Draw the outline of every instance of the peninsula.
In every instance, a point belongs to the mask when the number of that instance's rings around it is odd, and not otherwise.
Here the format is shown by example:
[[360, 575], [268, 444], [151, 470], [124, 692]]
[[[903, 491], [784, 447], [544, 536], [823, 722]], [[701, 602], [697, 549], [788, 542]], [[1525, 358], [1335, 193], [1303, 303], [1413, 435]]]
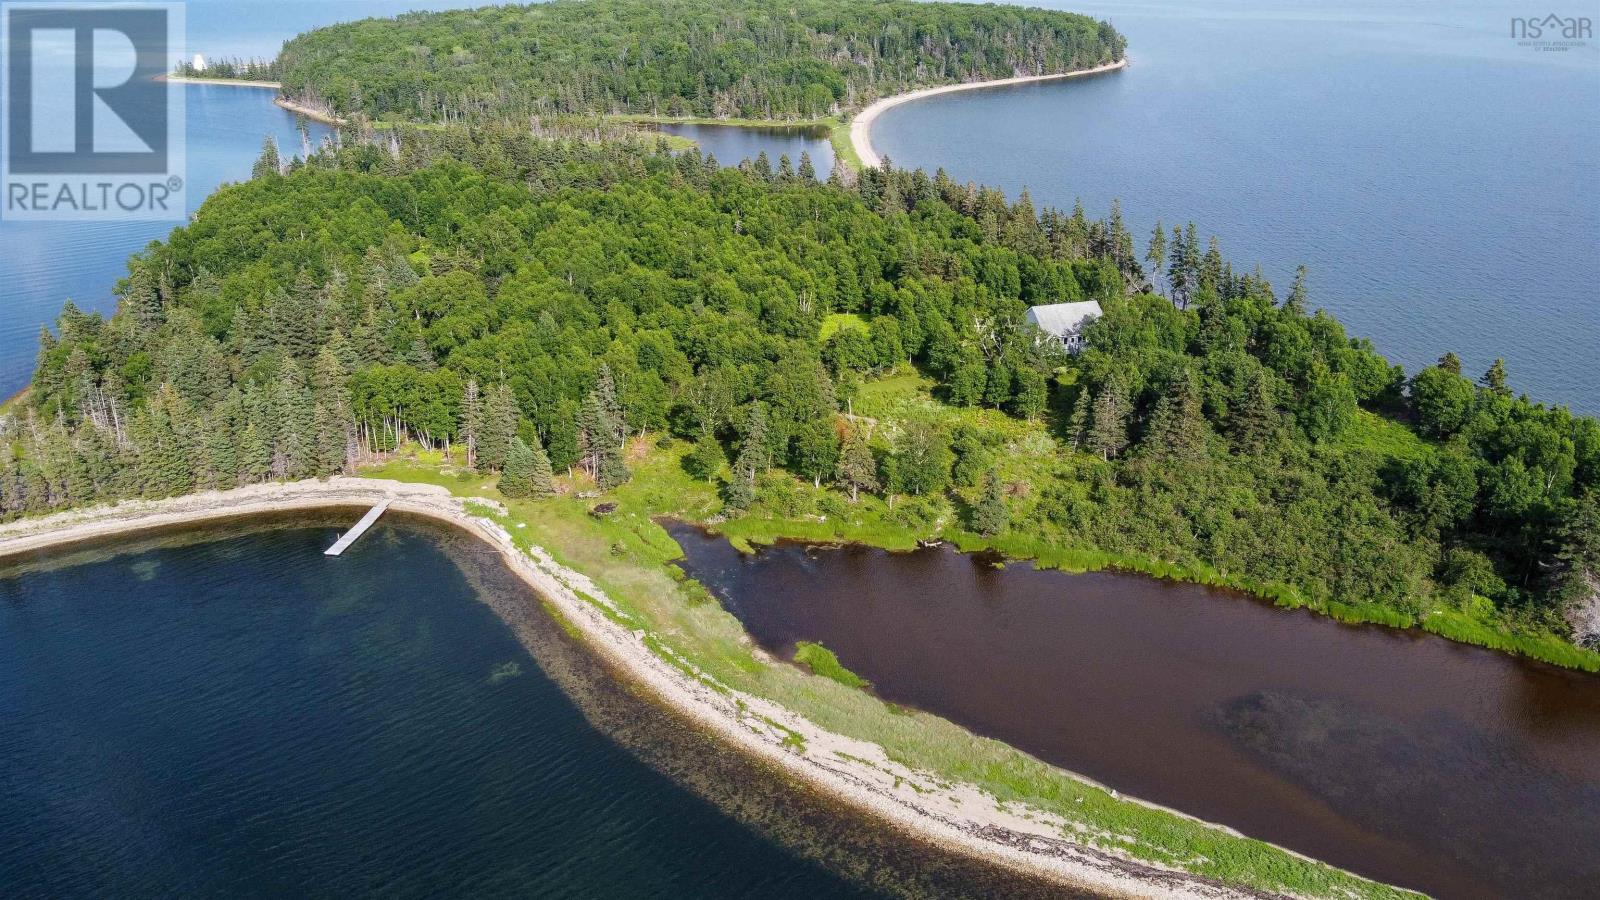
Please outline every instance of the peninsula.
[[628, 122], [710, 122], [737, 125], [810, 124], [832, 128], [841, 158], [852, 163], [849, 115], [876, 97], [939, 86], [955, 88], [1093, 73], [1120, 67], [1125, 41], [1109, 24], [1074, 14], [1036, 9], [907, 2], [856, 3], [845, 0], [805, 0], [780, 14], [767, 5], [744, 0], [643, 2], [639, 0], [557, 0], [551, 3], [400, 16], [397, 20], [369, 20], [319, 29], [288, 42], [272, 65], [248, 70], [279, 78], [288, 107], [332, 119], [358, 116], [369, 122], [463, 122], [534, 117], [550, 122], [598, 116]]
[[[535, 119], [568, 115], [835, 115], [868, 98], [914, 89], [1121, 65], [1121, 35], [1083, 16], [986, 6], [803, 0], [779, 22], [765, 4], [558, 0], [547, 5], [406, 16], [323, 29], [290, 42], [275, 68], [289, 97], [350, 119], [428, 121], [375, 138], [363, 127], [293, 165], [265, 153], [250, 181], [220, 189], [190, 222], [132, 260], [110, 319], [68, 306], [42, 340], [34, 383], [0, 415], [0, 510], [15, 548], [148, 523], [102, 505], [133, 500], [156, 516], [242, 512], [286, 498], [335, 503], [307, 478], [375, 499], [341, 475], [433, 483], [443, 490], [376, 488], [474, 529], [538, 575], [532, 583], [600, 647], [631, 646], [622, 663], [721, 708], [728, 738], [831, 781], [829, 789], [951, 842], [1099, 891], [1395, 897], [1405, 892], [1110, 791], [931, 716], [889, 707], [818, 652], [809, 672], [753, 651], [736, 621], [669, 565], [679, 550], [654, 517], [712, 523], [739, 543], [787, 537], [902, 547], [933, 539], [1067, 568], [1121, 568], [1235, 588], [1346, 620], [1425, 630], [1578, 669], [1600, 671], [1600, 422], [1512, 395], [1502, 364], [1472, 380], [1452, 355], [1409, 375], [1312, 305], [1303, 275], [1286, 290], [1231, 262], [1191, 224], [1156, 228], [1141, 251], [1116, 209], [1098, 220], [925, 173], [874, 168], [823, 183], [804, 160], [731, 169], [639, 136], [550, 135]], [[1028, 322], [1034, 306], [1093, 302], [1101, 312], [1067, 348]], [[703, 14], [755, 34], [725, 54], [693, 26]], [[924, 40], [888, 39], [918, 21]]]

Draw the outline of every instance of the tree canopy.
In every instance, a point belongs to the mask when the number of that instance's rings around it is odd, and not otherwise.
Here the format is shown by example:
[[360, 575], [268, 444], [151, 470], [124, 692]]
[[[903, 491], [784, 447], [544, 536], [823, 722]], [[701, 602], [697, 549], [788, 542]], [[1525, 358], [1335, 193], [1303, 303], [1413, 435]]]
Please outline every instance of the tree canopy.
[[997, 5], [910, 2], [906, 0], [805, 0], [777, 5], [756, 0], [553, 0], [547, 3], [406, 14], [393, 19], [370, 19], [318, 29], [287, 42], [273, 65], [256, 71], [279, 78], [288, 97], [344, 115], [362, 112], [370, 118], [433, 121], [520, 117], [530, 114], [612, 113], [779, 118], [825, 116], [907, 88], [933, 84], [1064, 72], [1120, 59], [1126, 42], [1109, 24], [1071, 13]]
[[[539, 139], [525, 129], [410, 130], [376, 144], [357, 141], [218, 191], [189, 223], [133, 260], [110, 320], [68, 306], [42, 343], [29, 399], [4, 419], [0, 509], [9, 517], [100, 500], [338, 472], [406, 441], [467, 444], [480, 468], [506, 471], [513, 492], [545, 493], [544, 462], [604, 489], [628, 478], [629, 443], [647, 433], [675, 435], [699, 447], [686, 467], [722, 482], [735, 506], [750, 504], [773, 478], [835, 486], [838, 504], [883, 491], [910, 508], [965, 497], [982, 532], [1023, 532], [1045, 542], [1203, 566], [1319, 599], [1412, 615], [1443, 607], [1584, 641], [1597, 641], [1595, 495], [1600, 486], [1600, 423], [1511, 394], [1502, 366], [1477, 384], [1444, 362], [1410, 378], [1308, 301], [1304, 279], [1283, 303], [1259, 274], [1237, 272], [1215, 248], [1198, 253], [1193, 226], [1175, 230], [1166, 253], [1140, 258], [1116, 215], [1100, 222], [919, 171], [867, 170], [854, 185], [716, 166], [693, 151]], [[984, 477], [1003, 441], [932, 416], [888, 427], [852, 413], [852, 396], [879, 373], [914, 370], [934, 383], [937, 408], [989, 407], [1055, 436], [1022, 485]], [[1023, 320], [1030, 304], [1084, 299], [1102, 303], [1080, 356], [1069, 357]], [[1166, 265], [1167, 294], [1156, 293], [1144, 265]]]

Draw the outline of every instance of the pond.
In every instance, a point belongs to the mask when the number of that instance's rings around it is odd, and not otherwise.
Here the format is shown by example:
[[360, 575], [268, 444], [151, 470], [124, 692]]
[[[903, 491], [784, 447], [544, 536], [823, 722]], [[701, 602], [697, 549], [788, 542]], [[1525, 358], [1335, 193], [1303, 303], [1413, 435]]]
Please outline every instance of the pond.
[[687, 554], [682, 567], [718, 595], [763, 648], [787, 658], [798, 640], [820, 641], [887, 700], [932, 712], [1131, 795], [1173, 807], [1375, 878], [1445, 896], [1592, 897], [1600, 865], [1600, 679], [1412, 632], [1350, 625], [1221, 591], [1120, 573], [1066, 574], [934, 548], [901, 554], [859, 547], [822, 548], [786, 543], [743, 556], [724, 540], [681, 524], [671, 530]]

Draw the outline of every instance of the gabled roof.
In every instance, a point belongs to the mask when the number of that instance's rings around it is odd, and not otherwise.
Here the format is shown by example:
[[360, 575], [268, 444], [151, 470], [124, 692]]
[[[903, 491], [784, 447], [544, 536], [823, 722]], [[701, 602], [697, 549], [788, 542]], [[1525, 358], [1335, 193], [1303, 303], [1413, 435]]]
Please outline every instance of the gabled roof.
[[1031, 307], [1026, 314], [1026, 320], [1035, 324], [1043, 331], [1060, 336], [1075, 332], [1085, 324], [1088, 318], [1102, 316], [1102, 310], [1097, 301], [1078, 302], [1044, 305]]

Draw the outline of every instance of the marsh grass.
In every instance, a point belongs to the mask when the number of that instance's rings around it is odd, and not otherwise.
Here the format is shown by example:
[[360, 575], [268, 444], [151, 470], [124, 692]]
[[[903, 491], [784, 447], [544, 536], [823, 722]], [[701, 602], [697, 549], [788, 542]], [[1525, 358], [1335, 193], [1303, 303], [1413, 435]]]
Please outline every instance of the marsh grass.
[[862, 689], [869, 687], [870, 683], [843, 666], [835, 654], [820, 643], [805, 641], [799, 641], [796, 646], [794, 657], [795, 662], [805, 666], [812, 674], [830, 679], [849, 688]]

